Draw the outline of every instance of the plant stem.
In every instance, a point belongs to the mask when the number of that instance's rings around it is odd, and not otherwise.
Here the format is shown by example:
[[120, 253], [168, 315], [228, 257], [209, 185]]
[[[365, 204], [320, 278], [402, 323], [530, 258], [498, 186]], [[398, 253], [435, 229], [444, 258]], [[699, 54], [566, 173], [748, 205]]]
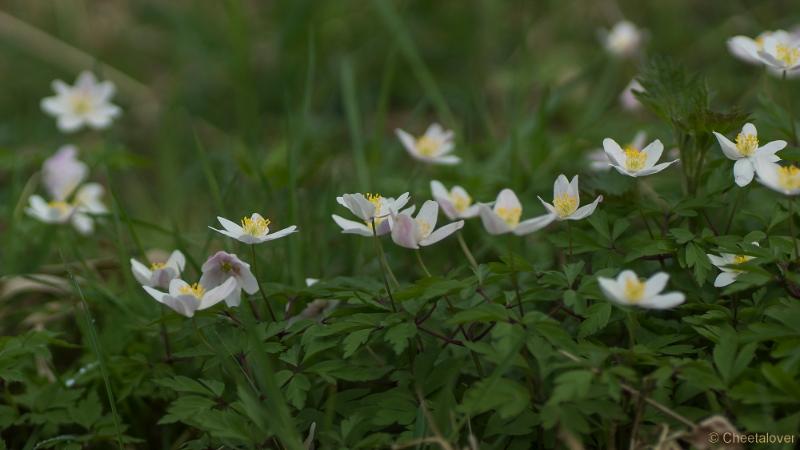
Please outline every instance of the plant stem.
[[[785, 97], [787, 101], [787, 110], [789, 114], [790, 124], [790, 132], [792, 139], [793, 145], [798, 145], [798, 137], [796, 131], [795, 122], [794, 109], [791, 98], [787, 95]], [[788, 87], [790, 85], [786, 83], [787, 78], [787, 74], [785, 69], [782, 74], [782, 80], [784, 84]]]
[[395, 285], [399, 286], [399, 284], [394, 276], [391, 272], [386, 261], [384, 252], [377, 234], [375, 219], [373, 216], [372, 221], [372, 228], [376, 251], [381, 268], [382, 276], [387, 294], [389, 298], [393, 312], [397, 312], [397, 310], [387, 276], [387, 272], [391, 273]]
[[419, 249], [415, 249], [415, 253], [418, 261], [423, 271], [427, 277], [432, 277], [431, 273], [430, 272], [425, 264], [423, 259], [422, 258], [421, 253]]
[[[255, 244], [250, 244], [251, 250], [253, 270], [255, 275], [261, 296], [268, 309], [270, 315], [273, 322], [277, 322], [276, 316], [269, 302], [258, 275], [257, 263], [257, 259], [255, 249]], [[253, 313], [254, 317], [259, 321], [261, 320], [260, 315], [257, 310], [253, 302], [248, 301]]]
[[724, 234], [728, 234], [730, 230], [734, 217], [738, 209], [739, 204], [749, 189], [749, 185], [745, 187], [740, 189], [739, 189], [737, 193], [728, 218], [724, 232]]
[[569, 251], [568, 255], [570, 259], [572, 259], [573, 253], [573, 243], [572, 230], [572, 226], [571, 221], [568, 220], [566, 221], [567, 225], [568, 233]]
[[628, 332], [629, 344], [629, 348], [633, 351], [635, 344], [635, 339], [636, 329], [638, 324], [636, 319], [635, 312], [628, 310], [630, 311], [626, 311], [626, 327]]
[[462, 232], [459, 230], [456, 234], [458, 241], [463, 253], [474, 270], [478, 270], [478, 265], [476, 260], [470, 250], [462, 236]]
[[510, 237], [508, 241], [508, 246], [509, 262], [510, 268], [512, 272], [512, 281], [515, 292], [516, 299], [519, 312], [520, 316], [524, 316], [524, 311], [521, 299], [516, 269], [514, 263], [514, 255], [512, 249], [512, 237]]
[[797, 260], [798, 256], [800, 256], [800, 246], [796, 237], [795, 231], [794, 216], [794, 199], [790, 198], [788, 201], [789, 205], [789, 222], [791, 238], [793, 242], [794, 252], [793, 257], [793, 261]]

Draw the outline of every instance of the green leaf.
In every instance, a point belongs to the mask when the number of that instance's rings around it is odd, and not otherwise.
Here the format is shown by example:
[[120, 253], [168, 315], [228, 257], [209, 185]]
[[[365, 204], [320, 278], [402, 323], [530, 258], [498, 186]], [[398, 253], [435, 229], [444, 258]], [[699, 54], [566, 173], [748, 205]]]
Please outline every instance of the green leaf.
[[461, 405], [461, 410], [468, 414], [473, 415], [492, 410], [497, 411], [500, 416], [505, 419], [511, 418], [521, 413], [528, 406], [529, 394], [523, 386], [515, 381], [504, 378], [500, 378], [492, 382], [488, 380], [481, 380], [474, 384], [465, 392]]
[[393, 349], [397, 355], [401, 354], [407, 346], [409, 339], [417, 335], [417, 328], [415, 324], [406, 322], [393, 326], [386, 331], [385, 340], [390, 343]]
[[594, 304], [588, 308], [586, 315], [586, 319], [580, 324], [578, 336], [582, 338], [595, 334], [606, 326], [610, 318], [612, 310], [612, 305], [608, 302], [600, 302]]
[[368, 328], [352, 332], [343, 339], [343, 346], [344, 352], [343, 357], [348, 358], [354, 354], [362, 344], [363, 345], [367, 340], [374, 329]]

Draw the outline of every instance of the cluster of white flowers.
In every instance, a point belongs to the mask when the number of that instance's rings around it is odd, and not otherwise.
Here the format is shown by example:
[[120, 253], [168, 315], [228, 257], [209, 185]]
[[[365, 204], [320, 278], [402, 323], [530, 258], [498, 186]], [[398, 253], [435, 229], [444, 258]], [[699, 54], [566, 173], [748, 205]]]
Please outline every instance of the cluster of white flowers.
[[797, 76], [800, 71], [800, 35], [781, 30], [763, 32], [754, 39], [747, 36], [735, 36], [728, 40], [728, 48], [734, 56], [748, 63], [767, 67], [771, 73], [781, 76]]

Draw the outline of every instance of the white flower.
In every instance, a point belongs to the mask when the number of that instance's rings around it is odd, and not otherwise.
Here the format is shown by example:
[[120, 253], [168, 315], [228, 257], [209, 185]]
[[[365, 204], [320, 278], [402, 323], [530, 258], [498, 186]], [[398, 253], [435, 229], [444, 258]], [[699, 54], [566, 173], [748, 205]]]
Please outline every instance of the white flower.
[[197, 310], [202, 310], [210, 308], [228, 297], [237, 287], [237, 283], [233, 276], [220, 285], [208, 290], [200, 283], [195, 283], [191, 285], [180, 279], [174, 279], [170, 282], [168, 293], [162, 292], [148, 286], [143, 286], [146, 292], [159, 302], [166, 305], [180, 314], [191, 318]]
[[86, 164], [77, 159], [77, 147], [70, 145], [60, 147], [53, 156], [44, 161], [42, 168], [42, 175], [43, 183], [51, 198], [57, 201], [63, 201], [67, 199], [84, 180], [88, 173], [88, 168]]
[[[333, 220], [340, 226], [345, 234], [355, 234], [363, 236], [373, 236], [373, 221], [376, 228], [375, 233], [379, 236], [387, 234], [391, 228], [391, 215], [398, 212], [409, 201], [409, 193], [406, 192], [396, 199], [383, 197], [379, 194], [363, 193], [345, 194], [337, 198], [337, 202], [352, 212], [361, 222], [349, 220], [337, 215], [332, 215]], [[412, 213], [414, 208], [412, 207], [403, 212]]]
[[619, 57], [629, 57], [634, 55], [639, 51], [643, 38], [642, 31], [629, 21], [623, 20], [616, 23], [610, 31], [602, 30], [602, 39], [606, 50], [614, 56]]
[[[724, 287], [732, 284], [743, 271], [736, 269], [732, 267], [752, 260], [754, 257], [747, 255], [740, 255], [725, 253], [721, 253], [719, 256], [708, 254], [707, 255], [712, 264], [722, 271], [717, 277], [714, 282], [714, 287]], [[758, 242], [752, 242], [752, 245], [759, 246]]]
[[633, 177], [638, 177], [645, 176], [657, 173], [665, 169], [678, 161], [678, 159], [668, 162], [656, 164], [663, 152], [663, 145], [659, 139], [654, 141], [641, 150], [639, 148], [628, 146], [623, 150], [616, 141], [610, 138], [606, 138], [603, 142], [604, 149], [610, 160], [611, 164], [619, 173]]
[[410, 213], [400, 213], [393, 216], [393, 222], [391, 232], [392, 239], [396, 244], [406, 248], [417, 249], [421, 246], [429, 246], [441, 240], [462, 228], [464, 224], [463, 220], [450, 223], [435, 230], [438, 216], [438, 202], [430, 200], [424, 202], [417, 215], [416, 218], [412, 218]]
[[98, 82], [93, 73], [84, 70], [78, 77], [74, 86], [70, 86], [60, 80], [56, 80], [51, 84], [57, 95], [45, 98], [41, 102], [42, 109], [47, 113], [57, 118], [57, 126], [63, 132], [70, 132], [77, 131], [85, 125], [94, 129], [102, 129], [108, 127], [114, 119], [121, 113], [121, 108], [109, 102], [115, 91], [115, 85], [110, 81]]
[[[602, 148], [596, 148], [587, 155], [590, 162], [590, 169], [596, 171], [606, 171], [611, 169], [612, 165], [606, 151]], [[648, 134], [644, 131], [638, 131], [634, 137], [631, 143], [626, 146], [626, 148], [641, 148], [645, 143]]]
[[767, 31], [763, 32], [754, 39], [747, 36], [740, 35], [732, 37], [727, 41], [727, 45], [731, 53], [739, 59], [752, 64], [763, 64], [757, 52], [763, 50], [765, 38], [771, 38], [783, 43], [791, 43], [794, 39], [790, 34], [783, 30], [776, 30], [774, 31]]
[[257, 244], [277, 239], [298, 231], [296, 226], [293, 225], [276, 232], [270, 233], [269, 227], [271, 220], [262, 217], [259, 213], [254, 213], [249, 217], [243, 217], [239, 225], [223, 217], [216, 217], [224, 229], [209, 228], [246, 244]]
[[679, 292], [672, 292], [664, 294], [660, 294], [667, 284], [669, 277], [668, 273], [659, 272], [647, 280], [641, 280], [632, 270], [625, 270], [615, 279], [598, 277], [598, 282], [602, 290], [608, 299], [619, 304], [637, 306], [650, 309], [666, 309], [674, 307], [684, 302], [685, 298], [684, 294]]
[[199, 283], [204, 286], [211, 288], [221, 285], [231, 277], [236, 281], [236, 288], [224, 299], [228, 307], [235, 307], [239, 305], [241, 301], [241, 291], [243, 290], [248, 294], [252, 295], [259, 290], [259, 285], [255, 277], [251, 272], [249, 264], [240, 260], [236, 255], [227, 253], [223, 251], [219, 251], [208, 259], [201, 268], [202, 274]]
[[786, 195], [792, 196], [800, 194], [800, 169], [793, 165], [785, 166], [781, 166], [775, 163], [762, 160], [759, 160], [756, 166], [756, 173], [758, 176], [757, 180], [762, 184], [769, 188]]
[[781, 159], [774, 153], [786, 147], [787, 143], [782, 140], [772, 141], [760, 147], [756, 127], [750, 123], [746, 123], [736, 138], [736, 143], [732, 142], [725, 136], [715, 131], [714, 133], [725, 156], [735, 162], [733, 171], [736, 184], [742, 187], [747, 185], [752, 181], [756, 167], [761, 159], [775, 163]]
[[599, 196], [591, 203], [579, 208], [580, 202], [580, 198], [578, 182], [579, 178], [576, 174], [570, 183], [565, 175], [559, 175], [554, 183], [554, 191], [553, 204], [547, 203], [540, 196], [539, 199], [550, 214], [554, 220], [560, 221], [567, 220], [580, 220], [589, 216], [594, 212], [599, 202], [603, 200], [603, 196]]
[[62, 224], [68, 222], [72, 216], [75, 208], [69, 202], [55, 200], [48, 202], [38, 195], [32, 195], [29, 199], [29, 205], [25, 210], [27, 214], [45, 223], [54, 224]]
[[642, 105], [638, 98], [636, 96], [633, 91], [638, 91], [643, 92], [644, 88], [635, 77], [629, 83], [623, 90], [619, 97], [620, 103], [625, 110], [630, 111], [636, 111], [641, 109]]
[[436, 200], [444, 213], [450, 220], [461, 219], [466, 219], [476, 217], [479, 213], [479, 206], [472, 203], [472, 199], [463, 187], [457, 185], [453, 186], [449, 192], [441, 182], [434, 180], [430, 183], [433, 198]]
[[522, 207], [515, 193], [510, 189], [503, 189], [498, 195], [492, 208], [487, 204], [479, 204], [480, 216], [483, 224], [488, 233], [494, 235], [505, 234], [511, 232], [517, 235], [523, 235], [531, 233], [543, 228], [550, 224], [555, 219], [551, 214], [547, 214], [522, 221], [520, 221], [522, 211]]
[[29, 198], [29, 205], [25, 210], [27, 214], [45, 223], [54, 224], [62, 224], [71, 222], [75, 229], [82, 234], [89, 235], [94, 229], [94, 220], [91, 215], [105, 213], [106, 209], [100, 199], [103, 193], [103, 187], [96, 183], [89, 183], [82, 186], [75, 195], [73, 201], [55, 200], [48, 202], [38, 195], [34, 195]]
[[445, 130], [437, 123], [430, 125], [423, 136], [416, 138], [401, 129], [396, 129], [395, 132], [402, 144], [412, 157], [421, 161], [433, 164], [437, 164], [452, 165], [460, 162], [460, 158], [449, 154], [454, 149], [453, 136], [452, 130]]
[[776, 70], [781, 73], [786, 72], [791, 72], [800, 69], [800, 43], [795, 40], [788, 39], [784, 39], [779, 36], [772, 35], [764, 38], [763, 42], [763, 46], [757, 53], [760, 60], [768, 67]]
[[167, 289], [173, 279], [179, 278], [185, 266], [185, 256], [178, 250], [174, 250], [166, 261], [162, 262], [151, 262], [149, 268], [140, 262], [132, 258], [130, 261], [132, 272], [137, 281], [144, 286], [154, 287]]

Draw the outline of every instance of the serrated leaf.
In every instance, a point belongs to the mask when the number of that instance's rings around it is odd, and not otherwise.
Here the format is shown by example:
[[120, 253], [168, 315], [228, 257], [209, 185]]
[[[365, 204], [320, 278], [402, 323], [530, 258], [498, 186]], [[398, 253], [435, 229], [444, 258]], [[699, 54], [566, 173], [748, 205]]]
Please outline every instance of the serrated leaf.
[[406, 322], [393, 326], [386, 331], [385, 338], [387, 342], [389, 342], [396, 354], [401, 354], [408, 345], [408, 341], [417, 334], [417, 328], [415, 324]]

